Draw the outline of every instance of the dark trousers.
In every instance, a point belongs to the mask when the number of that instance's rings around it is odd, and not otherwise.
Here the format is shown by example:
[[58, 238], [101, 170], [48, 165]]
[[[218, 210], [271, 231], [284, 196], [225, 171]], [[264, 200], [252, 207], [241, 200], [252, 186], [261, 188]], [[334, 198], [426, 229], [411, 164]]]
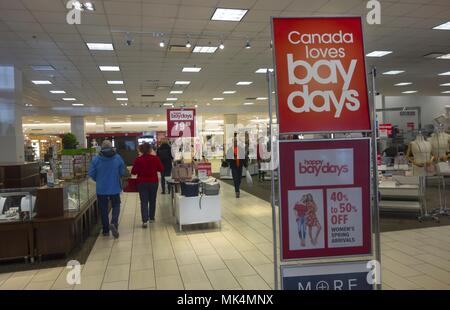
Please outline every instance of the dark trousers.
[[236, 193], [240, 193], [240, 186], [242, 178], [243, 165], [242, 167], [242, 165], [238, 167], [236, 166], [231, 166], [231, 169], [233, 181], [235, 187], [235, 191]]
[[109, 233], [109, 219], [108, 206], [108, 202], [111, 201], [112, 210], [112, 214], [111, 223], [118, 227], [118, 221], [120, 213], [120, 206], [121, 202], [120, 197], [120, 193], [115, 195], [97, 195], [97, 200], [99, 208], [101, 213], [101, 217], [103, 229], [103, 233]]
[[138, 184], [138, 188], [141, 204], [141, 210], [142, 222], [145, 223], [149, 220], [154, 220], [155, 216], [156, 206], [156, 202], [158, 186], [158, 182], [149, 183], [142, 183]]
[[[161, 184], [162, 192], [165, 193], [166, 189], [165, 183], [166, 185], [165, 177], [167, 176], [171, 176], [172, 168], [172, 166], [168, 166], [170, 167], [164, 167], [164, 170], [162, 174], [161, 175]], [[169, 188], [169, 194], [170, 192], [170, 186]]]

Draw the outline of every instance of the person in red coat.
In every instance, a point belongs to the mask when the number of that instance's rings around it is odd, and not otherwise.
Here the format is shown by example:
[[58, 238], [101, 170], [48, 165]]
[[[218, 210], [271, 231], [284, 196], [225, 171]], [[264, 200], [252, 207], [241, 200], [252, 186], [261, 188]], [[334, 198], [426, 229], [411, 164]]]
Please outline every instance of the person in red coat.
[[162, 173], [164, 170], [163, 166], [159, 158], [151, 153], [152, 147], [147, 142], [142, 145], [142, 156], [137, 157], [134, 162], [132, 167], [131, 174], [137, 175], [137, 186], [139, 193], [141, 204], [141, 212], [143, 227], [146, 228], [148, 221], [154, 222], [155, 218], [156, 204], [158, 185], [158, 172]]

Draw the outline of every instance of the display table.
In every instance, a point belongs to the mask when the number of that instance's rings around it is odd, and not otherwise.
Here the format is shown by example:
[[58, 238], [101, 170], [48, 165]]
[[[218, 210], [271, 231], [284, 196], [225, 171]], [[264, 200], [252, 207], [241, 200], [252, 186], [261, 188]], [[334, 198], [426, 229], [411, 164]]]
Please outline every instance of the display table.
[[175, 215], [175, 193], [178, 192], [178, 189], [180, 182], [176, 180], [172, 179], [173, 178], [169, 176], [165, 176], [167, 177], [164, 177], [166, 182], [168, 185], [168, 189], [171, 195], [171, 206], [173, 215]]
[[413, 176], [409, 177], [399, 176], [395, 176], [391, 179], [381, 180], [378, 186], [381, 198], [380, 205], [380, 209], [383, 211], [415, 212], [420, 213], [421, 209], [420, 199], [419, 178]]
[[211, 196], [205, 196], [207, 195], [192, 197], [186, 197], [176, 193], [175, 198], [175, 214], [178, 225], [179, 223], [180, 232], [182, 229], [182, 225], [198, 224], [202, 223], [219, 222], [220, 226], [221, 216], [221, 210], [220, 197], [219, 195]]

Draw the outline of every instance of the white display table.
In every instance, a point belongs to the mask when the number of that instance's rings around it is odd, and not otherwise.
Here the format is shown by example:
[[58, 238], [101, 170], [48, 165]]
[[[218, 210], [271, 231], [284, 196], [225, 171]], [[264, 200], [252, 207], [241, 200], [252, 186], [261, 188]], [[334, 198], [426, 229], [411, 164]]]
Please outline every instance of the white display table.
[[212, 196], [207, 196], [185, 197], [178, 193], [175, 196], [175, 215], [181, 231], [182, 229], [182, 225], [198, 224], [202, 223], [219, 222], [220, 226], [221, 216], [220, 195]]

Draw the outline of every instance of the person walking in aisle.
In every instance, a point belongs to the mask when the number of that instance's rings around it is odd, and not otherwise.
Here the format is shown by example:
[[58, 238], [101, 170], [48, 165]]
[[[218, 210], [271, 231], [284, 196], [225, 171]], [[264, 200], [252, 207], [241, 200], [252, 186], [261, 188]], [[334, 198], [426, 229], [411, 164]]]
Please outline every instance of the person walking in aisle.
[[[167, 176], [171, 176], [172, 170], [172, 166], [173, 158], [171, 148], [167, 141], [167, 139], [163, 139], [160, 146], [157, 151], [157, 155], [162, 163], [164, 167], [164, 172], [161, 176], [161, 184], [162, 194], [166, 194], [165, 177]], [[170, 193], [170, 187], [169, 189], [169, 195]]]
[[137, 186], [139, 193], [141, 205], [141, 212], [143, 228], [147, 228], [147, 221], [154, 222], [155, 218], [156, 204], [158, 185], [158, 176], [157, 172], [161, 172], [161, 179], [163, 175], [164, 168], [160, 160], [157, 156], [151, 154], [152, 148], [147, 142], [142, 145], [142, 156], [135, 159], [131, 172], [132, 175], [137, 175]]
[[234, 140], [233, 147], [230, 147], [227, 151], [227, 160], [232, 173], [233, 183], [234, 183], [235, 191], [236, 198], [240, 198], [240, 186], [242, 178], [243, 167], [247, 167], [247, 160], [248, 158], [245, 150], [245, 146], [242, 142], [238, 142], [238, 138], [236, 132], [234, 135]]
[[[98, 155], [94, 157], [90, 166], [88, 174], [96, 183], [96, 189], [98, 205], [100, 209], [103, 228], [103, 236], [109, 236], [110, 229], [115, 239], [119, 238], [118, 225], [118, 221], [120, 213], [120, 206], [121, 202], [120, 198], [120, 194], [122, 190], [121, 182], [121, 178], [126, 175], [126, 168], [123, 160], [120, 155], [115, 153], [110, 140], [104, 140], [101, 147], [101, 150]], [[109, 223], [108, 204], [111, 200], [112, 210], [112, 214], [111, 223]]]

